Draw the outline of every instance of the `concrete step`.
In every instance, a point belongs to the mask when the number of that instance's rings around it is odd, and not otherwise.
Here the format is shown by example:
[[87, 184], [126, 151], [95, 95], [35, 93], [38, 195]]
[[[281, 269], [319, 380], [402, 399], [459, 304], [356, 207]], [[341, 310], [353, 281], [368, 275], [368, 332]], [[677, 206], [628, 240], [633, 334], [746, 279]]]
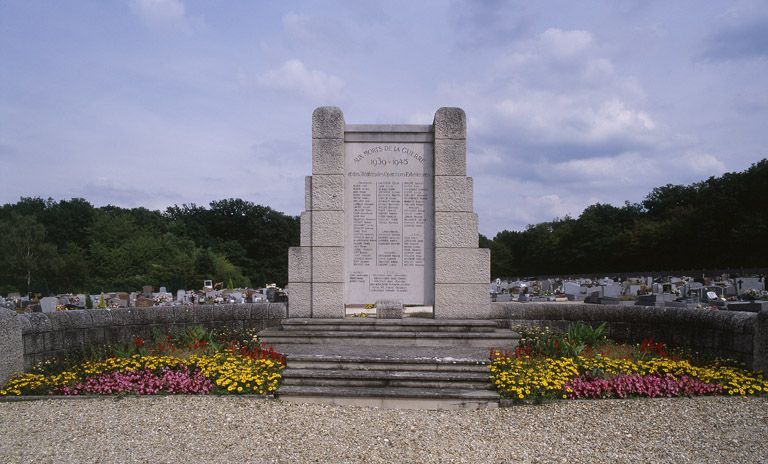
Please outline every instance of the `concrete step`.
[[461, 389], [476, 390], [492, 390], [490, 384], [486, 383], [455, 381], [418, 381], [396, 380], [374, 379], [346, 379], [304, 378], [285, 378], [283, 386], [301, 386], [356, 387], [385, 388], [398, 388], [402, 387], [429, 390]]
[[442, 346], [462, 346], [491, 348], [492, 347], [512, 347], [516, 345], [519, 335], [508, 329], [497, 329], [493, 332], [439, 332], [387, 331], [334, 331], [264, 329], [259, 335], [263, 342], [273, 345], [296, 343], [305, 344], [346, 344], [368, 346], [415, 346], [419, 347]]
[[298, 356], [292, 355], [287, 358], [290, 369], [319, 369], [342, 370], [397, 371], [440, 372], [457, 373], [479, 373], [487, 376], [488, 370], [487, 363], [479, 361], [465, 361], [459, 362], [453, 361], [437, 362], [433, 359], [391, 359], [369, 358], [342, 358], [331, 356], [327, 357], [317, 356]]
[[295, 318], [293, 319], [284, 319], [281, 323], [283, 329], [287, 331], [294, 330], [341, 331], [388, 331], [403, 332], [407, 331], [420, 332], [492, 332], [499, 328], [496, 322], [491, 320], [442, 320], [415, 318], [393, 319], [359, 318], [333, 319], [313, 319]]
[[318, 403], [388, 408], [415, 409], [473, 409], [496, 408], [499, 403], [499, 397], [496, 392], [489, 390], [450, 388], [432, 389], [401, 387], [386, 388], [378, 387], [303, 386], [285, 385], [280, 388], [278, 395], [281, 400], [309, 403]]
[[357, 369], [305, 369], [289, 368], [283, 373], [284, 385], [348, 386], [353, 387], [408, 387], [428, 389], [491, 389], [488, 371], [484, 372], [454, 372], [375, 370]]

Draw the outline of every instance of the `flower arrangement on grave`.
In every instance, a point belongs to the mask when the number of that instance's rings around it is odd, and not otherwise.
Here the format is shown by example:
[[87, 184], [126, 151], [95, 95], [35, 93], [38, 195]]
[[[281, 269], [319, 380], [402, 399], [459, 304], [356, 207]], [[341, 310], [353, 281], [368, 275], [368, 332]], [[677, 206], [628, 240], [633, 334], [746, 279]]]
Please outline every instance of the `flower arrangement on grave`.
[[768, 299], [768, 291], [764, 290], [750, 289], [742, 294], [742, 299], [751, 301], [758, 300], [764, 300]]
[[172, 301], [172, 299], [170, 295], [166, 294], [160, 294], [152, 298], [153, 299], [154, 305], [159, 306], [164, 305]]

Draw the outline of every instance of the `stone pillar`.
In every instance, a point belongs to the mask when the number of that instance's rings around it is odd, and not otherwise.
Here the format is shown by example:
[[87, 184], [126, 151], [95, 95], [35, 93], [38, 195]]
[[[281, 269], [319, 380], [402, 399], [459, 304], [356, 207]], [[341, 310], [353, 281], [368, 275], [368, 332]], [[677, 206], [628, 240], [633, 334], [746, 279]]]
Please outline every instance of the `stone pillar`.
[[336, 107], [319, 107], [312, 114], [312, 176], [305, 179], [305, 210], [301, 215], [301, 247], [292, 247], [289, 251], [289, 317], [343, 318], [345, 314], [343, 273], [344, 251], [344, 136], [345, 123], [342, 111]]
[[21, 326], [18, 321], [16, 312], [4, 308], [0, 308], [0, 385], [5, 384], [14, 374], [23, 372], [24, 368], [23, 351], [23, 342]]
[[439, 108], [434, 119], [434, 156], [435, 168], [434, 187], [435, 209], [435, 292], [434, 318], [447, 319], [467, 318], [476, 319], [486, 319], [490, 317], [490, 249], [479, 249], [478, 218], [473, 209], [472, 179], [466, 176], [466, 116], [461, 108]]

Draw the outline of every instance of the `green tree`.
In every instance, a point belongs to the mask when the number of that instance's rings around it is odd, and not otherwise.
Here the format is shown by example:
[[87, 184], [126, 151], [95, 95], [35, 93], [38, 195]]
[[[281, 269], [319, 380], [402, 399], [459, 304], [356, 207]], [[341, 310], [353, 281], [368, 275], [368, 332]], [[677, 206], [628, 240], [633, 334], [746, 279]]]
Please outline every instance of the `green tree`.
[[38, 291], [45, 294], [49, 292], [48, 279], [61, 269], [62, 261], [55, 246], [46, 241], [46, 229], [32, 216], [23, 216], [13, 213], [8, 220], [0, 221], [0, 237], [3, 237], [3, 245], [0, 249], [0, 262], [4, 270], [5, 279], [20, 288], [25, 288], [27, 292]]

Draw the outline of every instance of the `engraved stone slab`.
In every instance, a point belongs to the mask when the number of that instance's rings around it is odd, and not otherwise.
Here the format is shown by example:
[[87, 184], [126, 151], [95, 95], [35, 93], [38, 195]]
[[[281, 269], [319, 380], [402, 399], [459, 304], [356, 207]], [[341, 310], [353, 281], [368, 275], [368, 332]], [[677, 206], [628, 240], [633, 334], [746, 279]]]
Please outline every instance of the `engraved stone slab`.
[[432, 143], [396, 142], [346, 142], [345, 147], [345, 196], [344, 200], [345, 248], [345, 304], [368, 304], [380, 300], [396, 299], [405, 304], [418, 304], [431, 305], [434, 301], [434, 159]]

